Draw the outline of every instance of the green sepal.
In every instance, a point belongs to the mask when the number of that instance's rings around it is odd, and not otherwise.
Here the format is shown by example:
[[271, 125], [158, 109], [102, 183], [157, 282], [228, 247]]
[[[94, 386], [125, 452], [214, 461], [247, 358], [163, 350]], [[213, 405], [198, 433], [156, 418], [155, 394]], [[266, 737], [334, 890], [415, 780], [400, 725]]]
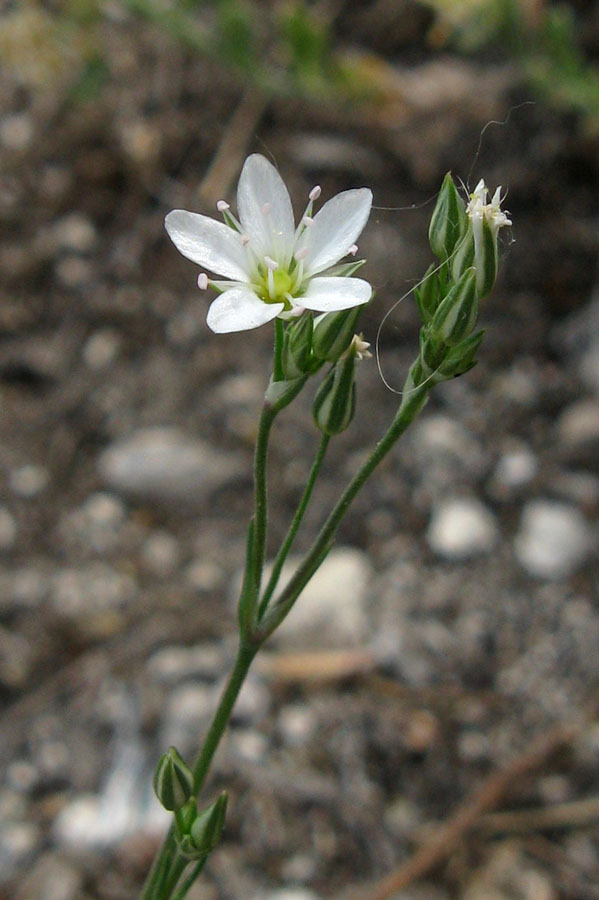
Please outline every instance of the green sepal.
[[346, 357], [336, 363], [326, 375], [316, 394], [313, 406], [313, 417], [318, 428], [325, 434], [329, 436], [333, 436], [345, 431], [353, 419], [355, 412], [356, 397], [355, 382], [355, 356], [350, 352]]
[[497, 232], [485, 218], [482, 222], [480, 227], [474, 230], [474, 242], [475, 248], [474, 263], [477, 273], [476, 286], [479, 297], [484, 299], [491, 291], [497, 278], [498, 268]]
[[429, 230], [429, 242], [434, 253], [441, 261], [445, 261], [451, 256], [466, 228], [467, 218], [465, 210], [465, 205], [457, 190], [450, 173], [446, 173], [431, 219]]
[[457, 247], [451, 261], [451, 273], [453, 281], [457, 282], [466, 270], [475, 265], [475, 244], [473, 230], [471, 221], [469, 221], [464, 235]]
[[276, 381], [271, 377], [270, 382], [265, 394], [265, 403], [270, 407], [273, 412], [278, 412], [287, 406], [297, 395], [303, 387], [307, 379], [307, 374], [290, 380], [280, 380]]
[[178, 811], [185, 805], [193, 793], [194, 784], [193, 773], [175, 748], [171, 747], [168, 751], [161, 756], [156, 768], [153, 781], [154, 790], [158, 799], [164, 808], [170, 811]]
[[349, 277], [353, 275], [366, 263], [366, 259], [361, 259], [357, 260], [354, 260], [350, 262], [342, 263], [327, 270], [327, 277]]
[[427, 270], [419, 286], [414, 289], [414, 295], [423, 321], [426, 325], [431, 321], [434, 314], [439, 303], [441, 293], [439, 279], [436, 269], [438, 268], [436, 264], [432, 263]]
[[336, 362], [349, 346], [354, 336], [356, 325], [362, 310], [362, 306], [357, 306], [346, 310], [324, 314], [316, 319], [314, 327], [312, 346], [314, 356], [320, 360], [325, 360], [332, 363]]
[[485, 334], [485, 330], [483, 329], [471, 335], [461, 342], [450, 349], [440, 366], [438, 374], [443, 380], [460, 376], [471, 370], [476, 364], [476, 355]]
[[282, 360], [283, 372], [287, 380], [292, 380], [300, 377], [309, 371], [311, 358], [313, 326], [313, 317], [311, 311], [307, 311], [290, 323], [285, 332]]
[[453, 285], [438, 307], [436, 311], [430, 327], [431, 332], [443, 343], [449, 346], [455, 346], [471, 334], [475, 326], [478, 314], [478, 303], [476, 287], [477, 275], [475, 268], [471, 267], [464, 272], [457, 283]]
[[228, 799], [228, 792], [222, 792], [215, 802], [205, 810], [199, 813], [192, 824], [190, 833], [196, 853], [200, 856], [204, 855], [212, 851], [220, 841], [225, 822]]

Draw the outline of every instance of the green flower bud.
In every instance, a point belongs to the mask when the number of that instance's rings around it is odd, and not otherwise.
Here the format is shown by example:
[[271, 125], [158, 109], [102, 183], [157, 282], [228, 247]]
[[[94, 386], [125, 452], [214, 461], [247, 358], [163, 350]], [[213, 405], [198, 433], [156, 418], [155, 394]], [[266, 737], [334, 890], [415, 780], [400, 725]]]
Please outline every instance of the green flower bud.
[[478, 314], [478, 302], [476, 289], [477, 271], [471, 267], [465, 271], [458, 281], [449, 291], [440, 304], [434, 316], [431, 326], [431, 332], [447, 345], [454, 346], [471, 334], [476, 322]]
[[194, 781], [192, 771], [179, 754], [175, 748], [171, 747], [159, 760], [154, 777], [153, 784], [156, 795], [164, 808], [170, 811], [176, 811], [181, 809], [193, 794]]
[[423, 322], [427, 325], [432, 319], [440, 300], [440, 288], [439, 279], [436, 270], [437, 266], [433, 263], [428, 268], [419, 286], [414, 289], [414, 294]]
[[313, 417], [318, 428], [325, 434], [331, 436], [341, 433], [350, 425], [355, 413], [356, 394], [354, 377], [355, 373], [355, 354], [350, 351], [331, 368], [318, 390], [313, 404]]
[[476, 355], [484, 336], [484, 330], [471, 335], [461, 342], [450, 349], [439, 367], [439, 375], [446, 379], [460, 376], [466, 373], [476, 365]]
[[362, 307], [358, 306], [349, 309], [323, 315], [318, 317], [315, 323], [312, 344], [313, 353], [317, 359], [335, 363], [349, 346], [353, 337], [356, 324], [361, 313]]
[[464, 232], [466, 227], [466, 221], [465, 205], [457, 190], [450, 173], [446, 173], [431, 220], [429, 230], [429, 241], [434, 254], [444, 262], [450, 257]]
[[228, 799], [227, 793], [223, 792], [212, 805], [197, 816], [191, 827], [191, 836], [197, 852], [203, 855], [210, 852], [220, 841], [225, 821]]
[[299, 377], [308, 371], [311, 357], [313, 326], [313, 316], [308, 310], [291, 322], [286, 331], [282, 357], [283, 372], [287, 380], [292, 380]]

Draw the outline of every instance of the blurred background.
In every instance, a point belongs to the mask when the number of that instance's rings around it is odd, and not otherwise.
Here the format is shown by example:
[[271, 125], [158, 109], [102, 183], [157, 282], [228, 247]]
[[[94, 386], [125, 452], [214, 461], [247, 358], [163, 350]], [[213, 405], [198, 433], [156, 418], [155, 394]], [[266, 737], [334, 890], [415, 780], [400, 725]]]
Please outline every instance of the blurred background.
[[[481, 313], [487, 333], [477, 369], [437, 390], [419, 422], [355, 502], [327, 562], [247, 683], [206, 795], [226, 785], [232, 794], [225, 838], [190, 897], [199, 900], [320, 900], [377, 880], [401, 865], [462, 802], [545, 733], [558, 736], [524, 778], [508, 778], [496, 806], [521, 818], [485, 816], [400, 893], [395, 900], [596, 900], [599, 896], [599, 594], [597, 589], [599, 493], [599, 3], [532, 0], [337, 0], [276, 2], [173, 0], [5, 1], [0, 9], [0, 425], [0, 692], [4, 710], [0, 725], [0, 897], [4, 900], [127, 900], [136, 896], [165, 824], [149, 787], [155, 761], [170, 743], [192, 756], [235, 651], [234, 599], [251, 501], [251, 459], [258, 413], [269, 373], [272, 330], [216, 337], [206, 327], [207, 298], [195, 286], [198, 269], [179, 255], [163, 231], [164, 214], [176, 206], [212, 214], [217, 199], [233, 200], [244, 156], [258, 150], [278, 165], [300, 214], [313, 184], [323, 185], [323, 200], [340, 190], [368, 185], [376, 206], [359, 243], [376, 296], [361, 320], [368, 341], [398, 298], [380, 333], [381, 378], [373, 359], [361, 366], [357, 421], [333, 445], [297, 548], [303, 550], [344, 483], [395, 412], [402, 382], [417, 349], [418, 317], [410, 290], [431, 260], [426, 235], [436, 191], [448, 169], [471, 191], [480, 177], [504, 190], [515, 228], [503, 239], [500, 281]], [[271, 548], [285, 532], [317, 446], [309, 390], [282, 417], [271, 448]]]

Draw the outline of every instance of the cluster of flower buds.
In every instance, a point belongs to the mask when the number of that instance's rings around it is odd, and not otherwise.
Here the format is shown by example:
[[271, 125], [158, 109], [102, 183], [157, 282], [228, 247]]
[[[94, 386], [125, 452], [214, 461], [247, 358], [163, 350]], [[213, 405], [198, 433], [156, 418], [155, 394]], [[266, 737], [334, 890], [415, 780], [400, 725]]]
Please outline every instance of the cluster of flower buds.
[[180, 852], [188, 859], [201, 859], [213, 850], [220, 840], [224, 825], [228, 798], [226, 792], [221, 793], [215, 802], [202, 811], [198, 811], [194, 795], [194, 780], [192, 771], [175, 748], [171, 747], [160, 759], [155, 772], [153, 784], [156, 795], [164, 808], [175, 813], [175, 834]]
[[487, 202], [488, 191], [483, 181], [479, 182], [468, 203], [464, 203], [449, 172], [445, 177], [430, 224], [428, 241], [440, 262], [430, 266], [415, 294], [423, 322], [420, 341], [420, 357], [410, 378], [416, 384], [429, 379], [433, 382], [462, 375], [475, 365], [476, 352], [483, 336], [483, 331], [475, 332], [479, 301], [489, 294], [496, 280], [498, 268], [498, 233], [501, 227], [512, 224], [505, 212], [501, 210], [501, 187], [497, 189], [491, 201]]
[[355, 410], [355, 362], [369, 356], [368, 344], [354, 332], [362, 307], [354, 307], [344, 310], [323, 314], [314, 319], [309, 310], [290, 320], [286, 326], [282, 356], [283, 381], [272, 381], [266, 396], [273, 403], [284, 404], [297, 392], [296, 385], [302, 384], [309, 375], [314, 375], [325, 363], [330, 363], [331, 367], [317, 392], [313, 408], [313, 416], [318, 428], [325, 434], [332, 436], [345, 430], [352, 421]]

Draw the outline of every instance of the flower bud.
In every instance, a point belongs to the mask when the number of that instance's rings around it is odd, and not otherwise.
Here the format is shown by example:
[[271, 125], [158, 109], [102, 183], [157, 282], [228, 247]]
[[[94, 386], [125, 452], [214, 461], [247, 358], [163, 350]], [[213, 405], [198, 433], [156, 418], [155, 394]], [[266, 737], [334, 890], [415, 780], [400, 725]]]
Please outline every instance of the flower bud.
[[496, 281], [498, 266], [498, 253], [497, 238], [500, 228], [511, 224], [511, 220], [500, 208], [501, 201], [500, 188], [497, 189], [491, 201], [486, 203], [488, 191], [482, 179], [477, 186], [466, 209], [469, 221], [466, 232], [454, 255], [452, 266], [452, 273], [454, 280], [458, 280], [467, 268], [474, 266], [476, 270], [476, 289], [479, 299], [487, 296]]
[[318, 389], [313, 406], [313, 417], [318, 428], [325, 434], [331, 436], [341, 433], [350, 425], [355, 413], [355, 353], [351, 350], [333, 366]]
[[444, 261], [450, 257], [458, 243], [466, 227], [465, 205], [457, 190], [450, 173], [446, 173], [431, 220], [429, 228], [429, 240], [431, 248], [437, 257]]
[[484, 336], [484, 330], [471, 335], [449, 350], [439, 368], [439, 374], [445, 379], [456, 377], [464, 374], [476, 365], [476, 354]]
[[439, 280], [436, 271], [437, 266], [434, 263], [430, 265], [418, 287], [414, 289], [414, 294], [423, 322], [427, 325], [432, 319], [440, 300], [440, 289]]
[[431, 332], [445, 344], [450, 346], [454, 346], [471, 334], [476, 322], [478, 314], [478, 302], [476, 290], [477, 271], [471, 267], [465, 271], [459, 280], [449, 291], [440, 304], [434, 316], [431, 326]]
[[313, 326], [313, 315], [308, 311], [291, 322], [286, 331], [282, 357], [283, 372], [286, 380], [292, 380], [299, 377], [308, 371], [311, 357]]
[[205, 854], [213, 850], [220, 840], [224, 826], [228, 800], [227, 792], [223, 792], [212, 805], [197, 816], [191, 827], [191, 836], [197, 852]]
[[361, 312], [361, 305], [349, 309], [331, 313], [327, 313], [318, 317], [315, 323], [312, 344], [312, 349], [316, 359], [336, 362], [344, 351], [348, 348], [352, 340], [356, 324]]
[[163, 807], [170, 811], [176, 811], [181, 809], [193, 794], [194, 784], [193, 773], [174, 747], [170, 747], [168, 751], [161, 756], [156, 769], [153, 782], [155, 793]]

